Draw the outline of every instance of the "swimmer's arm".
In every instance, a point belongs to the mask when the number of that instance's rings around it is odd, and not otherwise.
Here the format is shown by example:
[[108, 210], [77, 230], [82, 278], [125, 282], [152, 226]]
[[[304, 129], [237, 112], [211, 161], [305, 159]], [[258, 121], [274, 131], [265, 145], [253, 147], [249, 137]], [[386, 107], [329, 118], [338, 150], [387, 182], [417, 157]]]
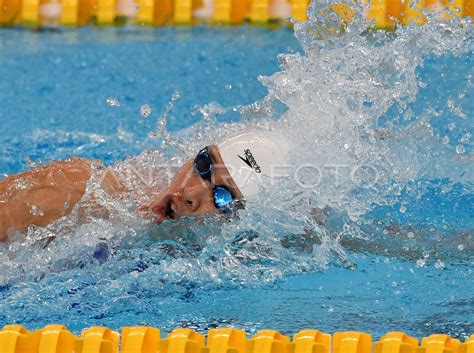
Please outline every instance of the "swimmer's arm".
[[91, 175], [91, 166], [89, 161], [81, 159], [72, 159], [67, 161], [55, 162], [43, 167], [34, 169], [20, 174], [8, 177], [0, 182], [0, 195], [2, 203], [0, 207], [0, 240], [5, 240], [8, 230], [13, 229], [23, 232], [31, 225], [45, 226], [70, 213], [75, 204], [79, 201], [85, 192], [87, 182]]
[[[70, 213], [79, 200], [83, 197], [86, 190], [86, 185], [92, 174], [92, 162], [85, 159], [74, 158], [66, 161], [57, 162], [13, 176], [8, 177], [0, 182], [0, 241], [5, 241], [9, 230], [14, 229], [23, 232], [31, 225], [43, 227]], [[102, 181], [105, 189], [113, 195], [120, 195], [126, 191], [120, 181], [113, 172], [106, 170]]]

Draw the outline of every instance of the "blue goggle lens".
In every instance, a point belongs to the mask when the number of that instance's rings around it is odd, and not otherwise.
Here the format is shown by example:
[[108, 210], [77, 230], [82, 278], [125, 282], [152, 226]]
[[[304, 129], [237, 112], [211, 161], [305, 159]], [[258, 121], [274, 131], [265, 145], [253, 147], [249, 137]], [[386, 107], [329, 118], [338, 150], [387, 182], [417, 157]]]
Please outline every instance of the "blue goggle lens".
[[233, 201], [233, 197], [230, 191], [227, 189], [223, 187], [215, 187], [214, 192], [214, 202], [216, 207], [220, 210], [224, 210], [228, 209]]
[[[211, 157], [207, 146], [198, 153], [194, 161], [194, 168], [201, 178], [205, 180], [211, 180], [213, 170], [213, 166]], [[222, 186], [215, 186], [213, 190], [213, 195], [215, 207], [221, 212], [225, 213], [229, 210], [231, 205], [233, 201], [233, 195], [226, 187]]]
[[210, 157], [207, 148], [204, 148], [199, 152], [194, 161], [194, 168], [203, 179], [210, 179], [211, 177], [213, 167], [211, 158]]

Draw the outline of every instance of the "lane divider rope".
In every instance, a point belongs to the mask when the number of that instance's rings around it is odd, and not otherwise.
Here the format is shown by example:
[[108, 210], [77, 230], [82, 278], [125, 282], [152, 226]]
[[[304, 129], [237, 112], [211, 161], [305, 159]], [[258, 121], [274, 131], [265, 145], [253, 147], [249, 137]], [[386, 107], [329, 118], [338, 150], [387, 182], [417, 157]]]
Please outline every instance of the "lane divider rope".
[[337, 332], [332, 335], [317, 330], [309, 329], [298, 332], [291, 338], [274, 330], [261, 330], [248, 339], [246, 331], [230, 328], [221, 328], [208, 330], [207, 337], [188, 328], [176, 328], [162, 339], [159, 328], [140, 326], [123, 327], [121, 334], [106, 327], [95, 326], [83, 330], [80, 336], [73, 335], [64, 325], [53, 324], [34, 331], [29, 331], [21, 325], [6, 325], [0, 332], [0, 353], [373, 353], [474, 353], [474, 334], [463, 342], [444, 334], [435, 334], [425, 337], [421, 341], [402, 332], [389, 332], [374, 343], [370, 334], [356, 331]]
[[[298, 21], [307, 20], [307, 11], [310, 0], [2, 0], [0, 8], [0, 26], [10, 26], [19, 25], [31, 27], [58, 25], [66, 27], [82, 26], [91, 23], [101, 26], [128, 23], [157, 26], [166, 25], [185, 25], [200, 24], [204, 22], [223, 24], [240, 24], [246, 21], [263, 24], [273, 20], [285, 20], [290, 16]], [[407, 24], [411, 22], [423, 25], [427, 21], [422, 9], [438, 11], [442, 19], [446, 19], [453, 15], [474, 18], [474, 0], [418, 0], [415, 6], [410, 6], [410, 1], [402, 0], [361, 0], [368, 6], [367, 17], [373, 20], [376, 28], [392, 29], [398, 24]], [[350, 20], [354, 14], [352, 10], [345, 2], [330, 6], [331, 10], [345, 20]], [[213, 6], [208, 8], [211, 1]]]

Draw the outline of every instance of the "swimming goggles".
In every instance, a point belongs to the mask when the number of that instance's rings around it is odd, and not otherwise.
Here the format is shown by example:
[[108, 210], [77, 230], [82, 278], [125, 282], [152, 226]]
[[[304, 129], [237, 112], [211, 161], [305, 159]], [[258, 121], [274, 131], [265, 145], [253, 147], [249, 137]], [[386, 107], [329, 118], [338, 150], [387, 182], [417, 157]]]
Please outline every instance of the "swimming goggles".
[[[208, 180], [212, 182], [211, 178], [214, 167], [209, 151], [208, 146], [199, 151], [194, 161], [194, 169], [203, 180]], [[230, 209], [230, 207], [234, 200], [234, 197], [231, 192], [226, 186], [222, 186], [214, 185], [213, 190], [213, 199], [215, 207], [222, 213], [227, 213]]]

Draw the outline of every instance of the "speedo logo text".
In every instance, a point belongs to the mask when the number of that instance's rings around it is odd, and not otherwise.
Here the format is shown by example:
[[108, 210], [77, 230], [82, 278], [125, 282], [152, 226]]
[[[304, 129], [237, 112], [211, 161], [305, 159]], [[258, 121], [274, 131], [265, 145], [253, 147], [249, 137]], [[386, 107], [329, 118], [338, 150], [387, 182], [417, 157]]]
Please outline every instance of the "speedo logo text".
[[254, 169], [256, 173], [261, 173], [261, 169], [260, 167], [253, 156], [253, 155], [249, 149], [245, 149], [244, 151], [245, 157], [246, 158], [244, 158], [239, 155], [238, 156], [241, 160], [247, 164], [250, 168]]

